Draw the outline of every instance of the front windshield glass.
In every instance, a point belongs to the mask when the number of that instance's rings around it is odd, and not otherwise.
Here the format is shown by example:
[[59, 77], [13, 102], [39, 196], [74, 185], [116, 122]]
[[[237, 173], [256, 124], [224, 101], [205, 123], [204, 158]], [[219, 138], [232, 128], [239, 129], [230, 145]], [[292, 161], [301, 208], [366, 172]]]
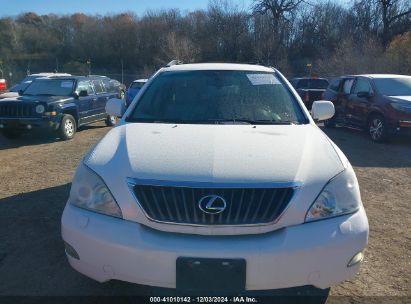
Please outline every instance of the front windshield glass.
[[66, 79], [37, 79], [30, 84], [24, 92], [24, 95], [37, 95], [58, 96], [71, 96], [72, 94], [74, 84], [74, 80]]
[[164, 72], [155, 78], [144, 94], [127, 120], [134, 122], [198, 123], [207, 124], [224, 123], [299, 124], [308, 122], [297, 102], [282, 82], [278, 79], [274, 73], [247, 71], [186, 71]]
[[411, 96], [411, 77], [399, 77], [397, 78], [378, 78], [374, 79], [374, 83], [377, 89], [380, 94], [388, 96]]

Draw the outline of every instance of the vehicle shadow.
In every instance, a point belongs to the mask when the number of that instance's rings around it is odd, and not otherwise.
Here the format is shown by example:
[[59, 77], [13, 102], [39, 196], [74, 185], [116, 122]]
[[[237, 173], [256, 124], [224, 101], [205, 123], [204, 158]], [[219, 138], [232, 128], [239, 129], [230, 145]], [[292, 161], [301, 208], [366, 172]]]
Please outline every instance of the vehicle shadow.
[[[173, 289], [157, 288], [133, 284], [114, 280], [106, 283], [99, 283], [84, 276], [72, 269], [69, 265], [65, 255], [60, 226], [61, 217], [70, 189], [70, 183], [59, 186], [23, 193], [0, 199], [0, 234], [2, 239], [0, 246], [0, 296], [180, 296], [185, 294]], [[272, 297], [275, 296], [275, 303], [297, 303], [308, 303], [304, 287], [294, 291], [285, 290], [254, 292], [245, 292], [240, 296], [262, 297], [260, 303], [272, 303]], [[311, 293], [309, 298], [317, 303], [324, 303], [329, 290], [326, 290], [320, 294]], [[206, 292], [201, 296], [207, 296]]]
[[411, 158], [408, 156], [411, 155], [411, 136], [394, 136], [385, 143], [373, 143], [366, 133], [361, 131], [340, 127], [330, 129], [322, 127], [321, 128], [333, 142], [334, 141], [347, 157], [353, 166], [364, 167], [373, 167], [400, 168], [411, 167]]
[[[9, 139], [5, 137], [0, 133], [0, 150], [4, 150], [8, 149], [21, 147], [25, 146], [29, 146], [45, 144], [51, 144], [57, 142], [61, 140], [56, 135], [51, 132], [42, 132], [38, 131], [35, 131], [24, 133], [19, 137], [15, 139]], [[79, 133], [89, 130], [105, 128], [107, 127], [103, 124], [94, 124], [92, 125], [88, 125], [80, 127], [77, 131]]]

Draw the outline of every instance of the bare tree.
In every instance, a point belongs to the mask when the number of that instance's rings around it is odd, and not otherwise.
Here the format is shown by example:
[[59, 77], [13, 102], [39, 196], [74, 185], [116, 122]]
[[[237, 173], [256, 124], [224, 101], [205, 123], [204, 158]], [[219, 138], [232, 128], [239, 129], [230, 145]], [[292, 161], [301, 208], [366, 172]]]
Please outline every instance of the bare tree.
[[382, 37], [384, 45], [388, 44], [390, 39], [392, 36], [392, 31], [394, 24], [398, 22], [403, 18], [408, 18], [411, 14], [411, 3], [406, 0], [376, 0], [379, 8], [381, 17], [382, 25]]

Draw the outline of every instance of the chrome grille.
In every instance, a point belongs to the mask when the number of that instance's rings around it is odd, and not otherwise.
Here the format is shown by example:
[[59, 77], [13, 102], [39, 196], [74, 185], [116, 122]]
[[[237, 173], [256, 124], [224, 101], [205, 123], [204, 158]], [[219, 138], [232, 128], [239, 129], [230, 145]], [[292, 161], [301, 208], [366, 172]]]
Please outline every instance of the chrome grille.
[[9, 118], [20, 118], [38, 116], [35, 112], [34, 109], [34, 105], [30, 103], [16, 102], [11, 102], [7, 103], [3, 102], [0, 102], [0, 117]]
[[[131, 186], [135, 196], [149, 218], [156, 221], [183, 224], [206, 225], [243, 225], [264, 224], [274, 222], [281, 214], [285, 209], [291, 199], [294, 192], [294, 187], [278, 188], [202, 188], [186, 187], [164, 186], [142, 185], [137, 184]], [[202, 211], [199, 206], [199, 202], [203, 197], [210, 195], [217, 195], [225, 199], [227, 205], [225, 210], [218, 214], [209, 214]]]

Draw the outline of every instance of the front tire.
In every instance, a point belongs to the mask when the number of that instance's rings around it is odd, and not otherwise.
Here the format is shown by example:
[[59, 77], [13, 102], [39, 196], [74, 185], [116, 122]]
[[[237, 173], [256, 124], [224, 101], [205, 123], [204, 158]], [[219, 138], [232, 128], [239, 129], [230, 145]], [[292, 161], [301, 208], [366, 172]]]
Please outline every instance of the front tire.
[[387, 128], [384, 117], [381, 115], [377, 114], [370, 117], [368, 121], [368, 132], [370, 136], [372, 141], [379, 143], [384, 142], [387, 138]]
[[117, 121], [117, 117], [113, 116], [109, 116], [111, 115], [107, 116], [106, 121], [105, 119], [106, 126], [112, 126], [116, 125]]
[[63, 140], [69, 140], [73, 138], [76, 132], [76, 128], [77, 128], [75, 119], [72, 115], [66, 114], [65, 114], [62, 119], [60, 127], [58, 131], [58, 133], [59, 137]]

